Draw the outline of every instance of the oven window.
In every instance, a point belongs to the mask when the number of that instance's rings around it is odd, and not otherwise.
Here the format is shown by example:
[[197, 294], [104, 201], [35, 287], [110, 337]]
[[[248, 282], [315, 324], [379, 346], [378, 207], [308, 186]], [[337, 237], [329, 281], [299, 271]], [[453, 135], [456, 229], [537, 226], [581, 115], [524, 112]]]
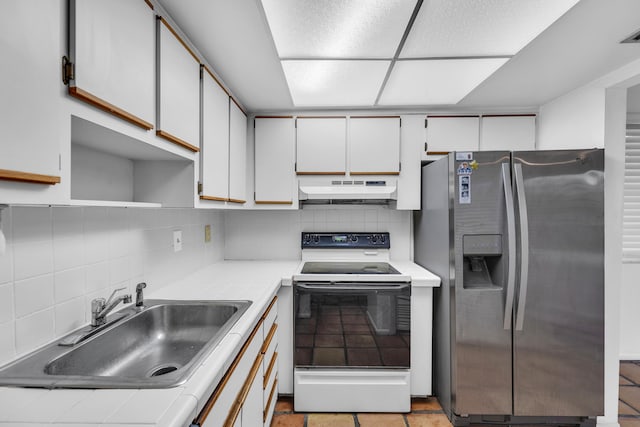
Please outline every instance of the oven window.
[[297, 367], [353, 367], [408, 368], [410, 364], [410, 288], [399, 291], [382, 292], [372, 291], [359, 291], [329, 292], [296, 290], [295, 325], [295, 363]]

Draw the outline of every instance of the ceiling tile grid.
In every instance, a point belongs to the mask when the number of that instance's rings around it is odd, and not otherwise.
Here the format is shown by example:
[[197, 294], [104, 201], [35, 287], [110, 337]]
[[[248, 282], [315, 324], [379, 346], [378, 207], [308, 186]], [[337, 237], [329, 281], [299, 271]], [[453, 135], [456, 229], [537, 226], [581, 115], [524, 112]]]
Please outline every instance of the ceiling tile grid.
[[265, 15], [295, 107], [353, 107], [455, 105], [579, 1], [575, 0], [272, 0], [261, 0]]

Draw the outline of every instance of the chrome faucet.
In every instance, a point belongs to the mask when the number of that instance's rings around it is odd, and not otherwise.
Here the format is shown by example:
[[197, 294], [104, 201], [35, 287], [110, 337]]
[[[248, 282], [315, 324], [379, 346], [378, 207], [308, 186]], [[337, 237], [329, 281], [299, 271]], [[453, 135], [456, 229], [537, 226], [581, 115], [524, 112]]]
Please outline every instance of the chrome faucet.
[[133, 300], [130, 294], [115, 297], [115, 294], [119, 291], [126, 289], [124, 287], [114, 290], [106, 302], [104, 298], [99, 298], [92, 300], [91, 306], [92, 316], [92, 320], [91, 325], [95, 327], [103, 325], [106, 323], [106, 317], [120, 302], [129, 303]]
[[136, 285], [136, 301], [135, 306], [138, 307], [144, 307], [143, 290], [147, 285], [143, 282]]

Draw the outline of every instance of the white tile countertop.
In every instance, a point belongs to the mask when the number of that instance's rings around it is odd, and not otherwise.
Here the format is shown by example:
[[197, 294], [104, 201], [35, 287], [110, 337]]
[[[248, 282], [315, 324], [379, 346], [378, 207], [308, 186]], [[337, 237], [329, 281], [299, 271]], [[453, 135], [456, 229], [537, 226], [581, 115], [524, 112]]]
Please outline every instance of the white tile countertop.
[[[290, 261], [224, 261], [204, 268], [175, 283], [144, 296], [149, 299], [222, 300], [251, 300], [252, 304], [224, 338], [211, 352], [194, 372], [186, 383], [178, 387], [165, 389], [101, 389], [97, 390], [79, 389], [58, 389], [54, 390], [0, 387], [0, 426], [17, 425], [31, 426], [46, 425], [121, 426], [135, 425], [183, 427], [188, 425], [199, 412], [240, 349], [264, 310], [282, 285], [290, 285], [293, 274], [299, 269], [300, 260]], [[411, 262], [392, 262], [402, 273], [411, 275], [417, 286], [439, 286], [439, 278]]]

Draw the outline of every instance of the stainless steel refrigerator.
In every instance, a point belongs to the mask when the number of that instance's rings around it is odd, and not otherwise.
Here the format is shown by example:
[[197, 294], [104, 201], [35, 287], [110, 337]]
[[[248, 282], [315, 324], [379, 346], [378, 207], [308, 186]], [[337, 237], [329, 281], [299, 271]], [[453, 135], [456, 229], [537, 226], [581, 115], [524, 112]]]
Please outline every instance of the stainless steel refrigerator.
[[596, 149], [562, 151], [492, 152], [456, 152], [422, 167], [422, 209], [414, 214], [414, 261], [442, 277], [442, 286], [434, 295], [434, 391], [454, 425], [475, 423], [508, 424], [552, 423], [592, 425], [604, 409], [604, 151]]

